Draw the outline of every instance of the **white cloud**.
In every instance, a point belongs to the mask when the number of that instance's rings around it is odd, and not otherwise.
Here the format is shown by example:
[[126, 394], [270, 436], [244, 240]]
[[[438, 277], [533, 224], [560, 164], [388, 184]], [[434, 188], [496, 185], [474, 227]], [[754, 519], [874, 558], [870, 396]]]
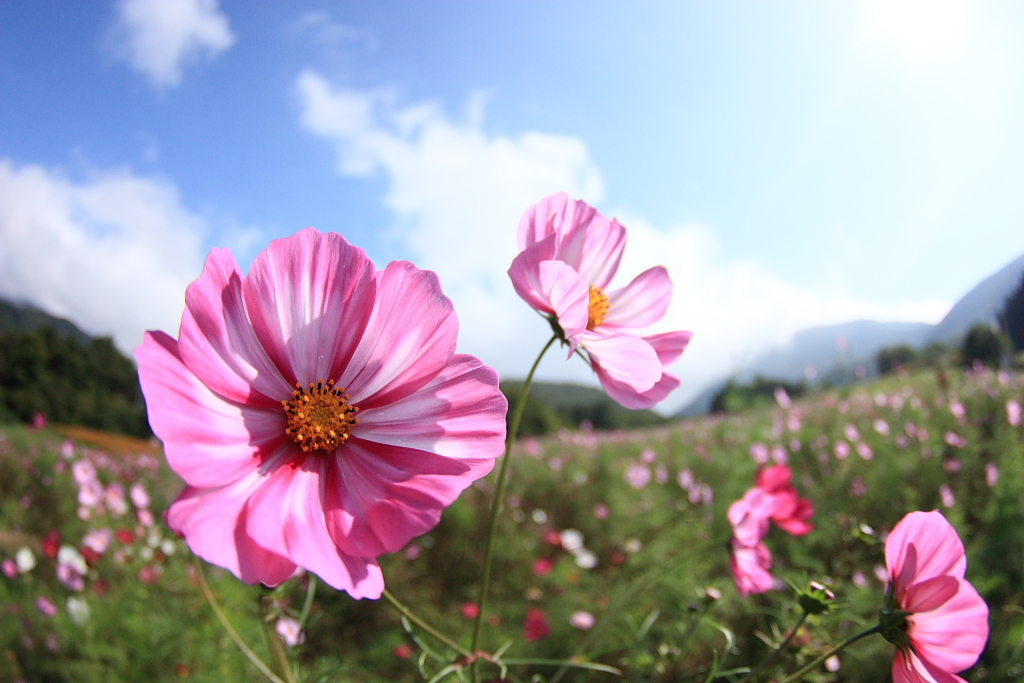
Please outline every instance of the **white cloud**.
[[506, 375], [522, 375], [540, 347], [523, 343], [522, 327], [539, 325], [541, 335], [546, 325], [513, 293], [505, 273], [516, 252], [515, 230], [523, 210], [543, 196], [562, 190], [595, 202], [602, 196], [603, 183], [585, 145], [578, 138], [529, 132], [513, 138], [489, 135], [480, 127], [481, 105], [479, 99], [472, 101], [465, 121], [453, 121], [435, 104], [396, 107], [393, 92], [362, 92], [335, 88], [319, 75], [309, 70], [298, 78], [303, 127], [335, 144], [340, 174], [364, 178], [382, 171], [390, 181], [383, 203], [397, 215], [396, 234], [415, 255], [417, 265], [438, 272], [448, 295], [456, 302], [462, 328], [459, 347], [488, 361]]
[[621, 284], [655, 263], [668, 267], [674, 286], [673, 301], [664, 319], [655, 328], [659, 330], [688, 329], [695, 332], [691, 345], [675, 369], [684, 379], [684, 385], [670, 401], [672, 405], [682, 406], [706, 386], [738, 369], [768, 347], [784, 343], [796, 332], [813, 327], [861, 320], [938, 322], [949, 309], [949, 302], [939, 300], [877, 302], [857, 297], [842, 288], [826, 284], [816, 290], [798, 286], [773, 273], [765, 264], [754, 260], [732, 260], [725, 258], [716, 235], [707, 226], [679, 226], [666, 230], [656, 229], [641, 218], [619, 212], [618, 217], [629, 229], [628, 243], [620, 270]]
[[59, 172], [34, 165], [15, 166], [10, 160], [0, 159], [0, 297], [30, 303], [52, 314], [67, 318], [91, 334], [113, 335], [119, 348], [128, 353], [140, 342], [145, 329], [162, 329], [176, 335], [183, 307], [185, 286], [200, 273], [202, 265], [202, 238], [206, 230], [205, 221], [181, 206], [176, 189], [166, 182], [137, 176], [126, 170], [95, 173], [82, 182], [71, 181]]
[[118, 22], [110, 38], [111, 48], [116, 56], [129, 63], [131, 67], [147, 76], [158, 87], [176, 86], [181, 82], [183, 66], [201, 58], [212, 59], [232, 46], [235, 40], [226, 16], [219, 11], [217, 0], [121, 0], [118, 7]]
[[[382, 172], [389, 181], [383, 203], [397, 214], [399, 237], [415, 255], [417, 265], [437, 271], [459, 314], [462, 327], [460, 347], [496, 367], [502, 376], [523, 376], [547, 335], [546, 325], [515, 296], [505, 273], [515, 253], [515, 230], [524, 208], [559, 189], [593, 203], [601, 202], [603, 182], [583, 140], [529, 131], [514, 138], [490, 135], [481, 128], [481, 107], [472, 102], [467, 122], [454, 121], [433, 103], [398, 106], [394, 92], [365, 92], [336, 88], [311, 70], [298, 77], [303, 126], [335, 145], [338, 171], [344, 176], [363, 177]], [[684, 405], [709, 384], [737, 368], [752, 355], [809, 327], [860, 319], [937, 321], [949, 306], [946, 302], [891, 304], [866, 301], [837, 290], [803, 288], [786, 281], [759, 262], [726, 259], [712, 229], [698, 225], [658, 230], [641, 218], [618, 211], [617, 216], [630, 231], [618, 285], [657, 263], [667, 266], [675, 284], [674, 303], [657, 330], [686, 329], [696, 332], [691, 346], [675, 369], [684, 377], [684, 385], [662, 408], [672, 410]], [[566, 364], [556, 351], [541, 367], [541, 377], [591, 382], [588, 369], [576, 359]]]

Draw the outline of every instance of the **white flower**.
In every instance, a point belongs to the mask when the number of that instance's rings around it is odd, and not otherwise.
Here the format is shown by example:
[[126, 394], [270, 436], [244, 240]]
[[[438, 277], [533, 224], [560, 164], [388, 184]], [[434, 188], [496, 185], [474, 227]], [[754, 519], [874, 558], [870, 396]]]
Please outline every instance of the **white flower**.
[[578, 566], [584, 569], [593, 569], [598, 563], [597, 557], [593, 552], [584, 549], [575, 554], [575, 561]]
[[581, 532], [575, 529], [570, 528], [560, 532], [560, 540], [564, 549], [571, 553], [575, 553], [583, 548], [584, 538]]
[[68, 613], [73, 623], [79, 627], [83, 627], [88, 623], [90, 615], [88, 604], [84, 598], [72, 596], [68, 598], [66, 605]]
[[58, 565], [66, 565], [74, 569], [78, 574], [83, 575], [87, 572], [87, 565], [85, 559], [73, 546], [67, 545], [62, 545], [58, 552], [57, 559]]
[[34, 555], [28, 547], [22, 547], [16, 553], [15, 558], [19, 573], [27, 573], [36, 567], [36, 560]]

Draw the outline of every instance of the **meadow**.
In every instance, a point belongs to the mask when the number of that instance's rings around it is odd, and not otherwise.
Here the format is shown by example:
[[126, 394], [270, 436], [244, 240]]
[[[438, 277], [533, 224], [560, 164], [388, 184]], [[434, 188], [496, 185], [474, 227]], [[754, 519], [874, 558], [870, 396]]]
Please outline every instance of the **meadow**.
[[[968, 549], [968, 577], [990, 606], [991, 639], [978, 665], [962, 675], [969, 681], [1016, 681], [1024, 672], [1024, 430], [1020, 422], [1024, 375], [979, 367], [901, 373], [730, 415], [688, 420], [636, 431], [559, 430], [554, 436], [522, 438], [513, 451], [483, 645], [490, 653], [507, 646], [509, 681], [707, 681], [711, 671], [732, 682], [767, 655], [801, 618], [794, 590], [814, 579], [835, 593], [834, 609], [806, 619], [765, 672], [778, 680], [875, 621], [886, 590], [882, 538], [909, 511], [939, 509], [956, 528]], [[266, 681], [237, 649], [200, 590], [207, 580], [230, 623], [265, 662], [273, 660], [265, 633], [301, 620], [302, 634], [288, 632], [288, 655], [300, 681], [416, 681], [441, 673], [450, 656], [443, 644], [403, 620], [385, 601], [355, 601], [305, 574], [273, 590], [242, 584], [226, 571], [198, 562], [164, 524], [162, 514], [183, 486], [160, 456], [159, 445], [90, 431], [0, 425], [0, 682]], [[468, 489], [432, 532], [381, 561], [389, 591], [442, 631], [468, 645], [495, 473]], [[778, 590], [747, 597], [738, 596], [729, 569], [727, 508], [751, 487], [759, 465], [788, 461], [798, 493], [813, 502], [815, 530], [799, 538], [773, 528], [768, 538]], [[806, 681], [888, 681], [894, 647], [878, 637], [856, 643]], [[575, 659], [617, 667], [622, 675], [514, 661]], [[498, 667], [487, 666], [485, 679], [498, 679]]]

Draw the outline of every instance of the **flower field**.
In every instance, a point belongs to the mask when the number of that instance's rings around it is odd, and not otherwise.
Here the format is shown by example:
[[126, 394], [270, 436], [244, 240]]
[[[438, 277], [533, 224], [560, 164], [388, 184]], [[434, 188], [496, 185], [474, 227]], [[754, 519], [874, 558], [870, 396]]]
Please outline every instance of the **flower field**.
[[[979, 663], [963, 675], [970, 681], [1012, 681], [1024, 674], [1024, 443], [1020, 404], [1024, 401], [1024, 376], [977, 369], [928, 371], [806, 396], [792, 403], [783, 394], [775, 407], [731, 416], [686, 421], [647, 431], [599, 433], [583, 429], [516, 445], [499, 526], [493, 585], [480, 644], [489, 653], [504, 647], [509, 680], [616, 680], [615, 674], [537, 663], [574, 657], [618, 668], [626, 681], [704, 681], [713, 667], [724, 680], [738, 680], [790, 634], [790, 639], [767, 669], [778, 667], [776, 681], [876, 621], [888, 581], [882, 539], [908, 511], [939, 509], [961, 535], [968, 553], [967, 577], [990, 607], [991, 638]], [[283, 644], [300, 681], [416, 681], [440, 673], [449, 660], [447, 647], [402, 618], [385, 601], [355, 600], [304, 574], [273, 589], [243, 585], [227, 572], [196, 560], [163, 521], [164, 512], [183, 486], [157, 450], [140, 441], [65, 438], [56, 430], [6, 425], [0, 443], [0, 681], [258, 681], [264, 677], [238, 650], [201, 593], [206, 580], [230, 623], [265, 662], [272, 660], [268, 642]], [[441, 631], [469, 644], [490, 499], [496, 472], [465, 491], [434, 530], [380, 561], [390, 593]], [[763, 541], [772, 555], [775, 590], [741, 598], [730, 573], [728, 508], [752, 486], [759, 467], [788, 462], [795, 491], [813, 504], [813, 531], [798, 537], [773, 527]], [[886, 681], [896, 648], [878, 637], [855, 643], [806, 680]], [[802, 621], [794, 586], [805, 593], [811, 580], [835, 594], [831, 609]], [[499, 677], [498, 666], [483, 669], [488, 680]]]

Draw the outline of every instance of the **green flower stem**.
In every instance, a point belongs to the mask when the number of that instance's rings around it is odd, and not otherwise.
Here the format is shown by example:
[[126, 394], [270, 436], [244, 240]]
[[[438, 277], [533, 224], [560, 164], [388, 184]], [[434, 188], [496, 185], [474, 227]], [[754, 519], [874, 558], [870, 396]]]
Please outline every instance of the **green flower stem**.
[[784, 679], [781, 683], [794, 683], [802, 678], [802, 677], [822, 664], [825, 660], [839, 652], [855, 642], [869, 635], [880, 633], [880, 628], [877, 624], [876, 626], [851, 637], [828, 652], [820, 656], [809, 664], [805, 666], [795, 673]]
[[[515, 412], [507, 434], [506, 447], [503, 456], [492, 507], [478, 602], [478, 613], [475, 620], [470, 650], [475, 653], [478, 648], [490, 585], [494, 549], [500, 509], [501, 510], [511, 449], [516, 437], [525, 409], [529, 390], [535, 373], [544, 355], [559, 337], [556, 333], [545, 345], [532, 366], [519, 394]], [[473, 678], [475, 682], [479, 681], [478, 669], [474, 663], [473, 670]]]
[[808, 616], [807, 612], [803, 612], [798, 621], [792, 628], [784, 640], [758, 665], [739, 681], [739, 683], [746, 683], [751, 680], [775, 659], [776, 656], [791, 642], [799, 628], [803, 625]]
[[299, 620], [299, 631], [304, 631], [312, 606], [316, 590], [317, 580], [316, 576], [311, 573], [307, 573], [308, 579], [308, 586], [303, 607]]
[[382, 595], [399, 613], [424, 631], [443, 643], [463, 657], [470, 658], [471, 652], [440, 632], [414, 613], [385, 588]]
[[193, 562], [200, 589], [208, 603], [225, 630], [239, 649], [261, 673], [274, 683], [286, 683], [273, 672], [245, 643], [229, 622], [219, 605], [210, 587], [207, 582], [201, 567], [198, 562]]
[[292, 670], [284, 644], [271, 624], [268, 615], [266, 596], [259, 596], [258, 603], [262, 626], [267, 643], [277, 665], [278, 669], [286, 683], [297, 683]]

